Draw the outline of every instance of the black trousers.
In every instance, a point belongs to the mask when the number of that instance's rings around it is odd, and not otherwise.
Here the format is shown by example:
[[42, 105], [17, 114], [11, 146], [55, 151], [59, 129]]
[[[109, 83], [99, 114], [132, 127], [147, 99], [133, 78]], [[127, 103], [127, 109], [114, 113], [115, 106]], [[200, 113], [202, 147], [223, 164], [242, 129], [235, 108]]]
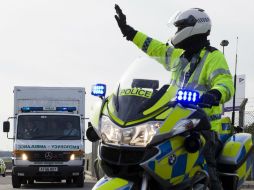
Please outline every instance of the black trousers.
[[205, 139], [206, 139], [206, 143], [204, 148], [203, 153], [207, 163], [208, 168], [208, 172], [210, 179], [210, 190], [223, 190], [221, 183], [219, 179], [216, 167], [216, 154], [221, 145], [216, 132], [210, 130], [206, 130], [201, 132]]

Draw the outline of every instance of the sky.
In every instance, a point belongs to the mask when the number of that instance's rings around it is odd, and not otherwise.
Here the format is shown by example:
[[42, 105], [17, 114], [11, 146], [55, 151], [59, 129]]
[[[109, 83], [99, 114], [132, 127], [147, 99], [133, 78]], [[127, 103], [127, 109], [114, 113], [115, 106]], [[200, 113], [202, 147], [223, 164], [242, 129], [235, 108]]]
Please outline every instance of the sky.
[[[167, 23], [169, 19], [176, 11], [196, 7], [204, 9], [212, 20], [212, 29], [210, 37], [211, 45], [221, 50], [220, 42], [225, 39], [229, 41], [229, 46], [225, 48], [225, 54], [230, 70], [234, 75], [234, 69], [236, 49], [236, 38], [239, 37], [238, 56], [238, 65], [237, 74], [246, 74], [246, 97], [250, 98], [250, 104], [254, 103], [252, 94], [254, 90], [252, 86], [254, 82], [253, 67], [253, 61], [254, 27], [253, 23], [254, 17], [254, 1], [250, 0], [161, 0], [151, 1], [141, 0], [42, 0], [0, 0], [0, 117], [0, 122], [5, 121], [8, 117], [13, 115], [13, 86], [73, 86], [86, 88], [86, 116], [89, 117], [89, 111], [96, 99], [90, 95], [91, 85], [97, 83], [107, 83], [109, 93], [133, 60], [144, 54], [131, 43], [124, 39], [114, 19], [114, 4], [118, 3], [126, 15], [128, 24], [154, 38], [166, 43], [169, 36], [169, 30]], [[12, 141], [7, 139], [1, 128], [0, 133], [0, 150], [12, 150]], [[87, 147], [91, 146], [87, 142]]]

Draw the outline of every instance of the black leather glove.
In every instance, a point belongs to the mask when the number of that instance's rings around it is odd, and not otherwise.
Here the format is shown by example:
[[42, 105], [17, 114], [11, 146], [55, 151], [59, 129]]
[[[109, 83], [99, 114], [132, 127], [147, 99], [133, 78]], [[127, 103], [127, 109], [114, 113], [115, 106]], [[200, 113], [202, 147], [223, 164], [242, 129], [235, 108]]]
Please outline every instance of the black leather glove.
[[120, 7], [116, 4], [115, 3], [115, 7], [116, 13], [115, 18], [122, 33], [125, 38], [126, 36], [126, 39], [132, 41], [137, 32], [136, 30], [131, 27], [132, 26], [127, 25], [126, 20], [126, 15], [124, 15]]
[[207, 108], [211, 108], [213, 106], [218, 106], [221, 99], [221, 94], [218, 90], [214, 89], [212, 90], [211, 90], [207, 92], [202, 95], [199, 102], [199, 106], [205, 108], [205, 107]]

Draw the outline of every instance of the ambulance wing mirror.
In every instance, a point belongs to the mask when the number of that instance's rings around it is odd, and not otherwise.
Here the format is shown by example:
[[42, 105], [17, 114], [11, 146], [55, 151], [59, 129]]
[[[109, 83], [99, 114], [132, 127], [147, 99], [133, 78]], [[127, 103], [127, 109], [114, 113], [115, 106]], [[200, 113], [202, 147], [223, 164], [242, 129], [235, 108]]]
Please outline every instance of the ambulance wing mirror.
[[10, 122], [8, 121], [4, 121], [3, 124], [3, 132], [6, 132], [7, 134], [7, 138], [10, 139], [15, 139], [8, 136], [10, 135], [8, 135], [10, 130]]
[[96, 84], [92, 86], [92, 90], [91, 93], [93, 96], [97, 96], [101, 98], [102, 99], [104, 99], [106, 94], [106, 85], [104, 84]]
[[4, 121], [3, 124], [3, 132], [4, 132], [8, 133], [10, 130], [10, 122], [8, 121]]

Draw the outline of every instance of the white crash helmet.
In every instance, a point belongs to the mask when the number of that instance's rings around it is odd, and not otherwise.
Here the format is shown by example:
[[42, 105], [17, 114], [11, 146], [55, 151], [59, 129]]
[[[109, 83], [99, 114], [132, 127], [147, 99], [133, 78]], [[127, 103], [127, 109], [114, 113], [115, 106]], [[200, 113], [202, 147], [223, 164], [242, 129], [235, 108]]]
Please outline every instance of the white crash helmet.
[[192, 36], [199, 34], [205, 34], [209, 35], [210, 34], [211, 26], [211, 21], [209, 17], [204, 11], [204, 10], [197, 8], [193, 8], [182, 12], [179, 12], [172, 17], [171, 18], [168, 24], [171, 25], [173, 24], [177, 29], [176, 33], [174, 35], [171, 39], [171, 41], [172, 45], [176, 46], [184, 40]]

